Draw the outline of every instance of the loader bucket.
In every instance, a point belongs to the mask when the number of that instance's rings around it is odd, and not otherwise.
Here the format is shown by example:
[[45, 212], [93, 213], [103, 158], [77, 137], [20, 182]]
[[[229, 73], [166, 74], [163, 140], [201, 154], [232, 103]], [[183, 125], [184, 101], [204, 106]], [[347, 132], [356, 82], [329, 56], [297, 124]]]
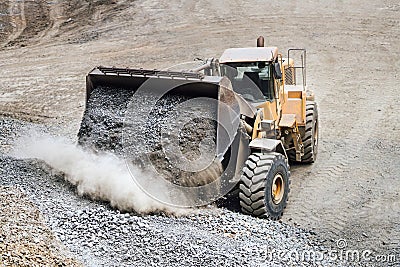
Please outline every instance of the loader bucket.
[[[96, 130], [94, 126], [86, 127], [87, 119], [104, 124], [99, 127], [106, 126], [107, 130], [113, 130], [113, 123], [117, 123], [119, 127], [123, 121], [128, 122], [130, 118], [123, 115], [131, 115], [137, 119], [139, 112], [144, 113], [143, 109], [150, 113], [155, 109], [160, 100], [172, 99], [173, 104], [179, 104], [192, 99], [209, 100], [208, 107], [216, 120], [225, 127], [227, 131], [237, 131], [231, 127], [238, 118], [240, 111], [235, 99], [230, 83], [226, 78], [214, 76], [204, 76], [198, 73], [184, 72], [174, 72], [154, 70], [134, 69], [124, 69], [99, 67], [94, 69], [86, 76], [86, 110], [79, 134], [80, 141], [83, 145], [83, 139], [87, 138], [85, 130]], [[108, 144], [96, 144], [96, 139], [92, 145], [95, 150], [109, 150], [119, 153], [115, 150], [120, 144], [114, 144], [113, 140], [109, 140]], [[224, 143], [225, 148], [221, 145], [217, 154], [225, 153], [229, 144]], [[219, 102], [232, 111], [226, 114]], [[114, 137], [116, 135], [108, 133], [104, 136]], [[149, 114], [142, 114], [143, 117]], [[181, 112], [186, 110], [177, 110]]]
[[[217, 99], [218, 95], [218, 91], [217, 87], [220, 79], [205, 79], [205, 77], [198, 73], [184, 72], [175, 72], [155, 70], [133, 69], [107, 68], [105, 67], [97, 67], [90, 72], [87, 77], [86, 90], [86, 101], [88, 101], [92, 92], [98, 87], [121, 88], [136, 92], [140, 86], [150, 79], [154, 82], [159, 81], [159, 87], [152, 88], [153, 92], [168, 86], [179, 89], [175, 92], [190, 96], [198, 96], [211, 97]], [[187, 84], [197, 83], [196, 86], [185, 87], [184, 85]]]
[[209, 76], [188, 72], [171, 72], [154, 70], [109, 68], [99, 67], [94, 69], [87, 75], [86, 108], [78, 135], [80, 145], [96, 151], [107, 151], [126, 158], [131, 162], [144, 168], [152, 167], [160, 176], [164, 176], [171, 183], [187, 187], [197, 187], [215, 183], [229, 164], [235, 168], [236, 162], [227, 160], [227, 155], [232, 153], [230, 147], [237, 136], [239, 124], [240, 109], [228, 79], [223, 77]]

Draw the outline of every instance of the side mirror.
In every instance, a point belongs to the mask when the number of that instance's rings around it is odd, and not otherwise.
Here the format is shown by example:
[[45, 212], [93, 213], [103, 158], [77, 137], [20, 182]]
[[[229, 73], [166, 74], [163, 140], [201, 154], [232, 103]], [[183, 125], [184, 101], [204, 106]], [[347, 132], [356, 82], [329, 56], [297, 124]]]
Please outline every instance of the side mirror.
[[282, 75], [281, 68], [279, 63], [274, 63], [274, 75], [276, 79], [282, 79]]

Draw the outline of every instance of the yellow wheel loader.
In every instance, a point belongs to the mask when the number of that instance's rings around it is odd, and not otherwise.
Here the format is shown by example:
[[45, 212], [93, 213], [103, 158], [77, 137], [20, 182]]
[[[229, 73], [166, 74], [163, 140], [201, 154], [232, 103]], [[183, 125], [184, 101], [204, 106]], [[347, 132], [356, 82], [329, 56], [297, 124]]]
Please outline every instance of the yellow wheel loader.
[[[78, 136], [80, 144], [95, 150], [106, 150], [134, 158], [146, 153], [148, 161], [137, 161], [138, 165], [145, 167], [150, 164], [171, 183], [187, 187], [203, 187], [207, 185], [212, 189], [215, 197], [198, 203], [206, 204], [208, 200], [215, 200], [226, 195], [236, 195], [242, 212], [254, 216], [276, 220], [281, 217], [287, 202], [290, 182], [289, 162], [313, 163], [316, 159], [318, 142], [318, 110], [312, 92], [306, 88], [306, 51], [302, 49], [289, 49], [287, 57], [280, 55], [276, 47], [264, 47], [264, 38], [258, 37], [256, 47], [227, 49], [219, 59], [211, 58], [204, 61], [202, 65], [181, 71], [97, 67], [87, 75], [87, 101], [85, 113]], [[208, 168], [190, 168], [198, 165], [201, 159], [208, 159]], [[167, 115], [173, 109], [183, 112], [183, 116]], [[198, 148], [211, 143], [216, 143], [210, 150]], [[201, 191], [197, 198], [204, 197], [205, 192]], [[295, 56], [300, 58], [299, 62], [293, 60]], [[210, 181], [208, 176], [215, 176]], [[131, 148], [122, 153], [126, 147]]]

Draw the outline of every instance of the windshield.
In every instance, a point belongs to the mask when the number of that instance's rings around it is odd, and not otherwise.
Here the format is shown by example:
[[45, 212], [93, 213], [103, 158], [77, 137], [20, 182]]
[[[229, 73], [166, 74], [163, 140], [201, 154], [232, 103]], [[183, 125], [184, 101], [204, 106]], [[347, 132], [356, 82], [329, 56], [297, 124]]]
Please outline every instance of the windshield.
[[230, 79], [234, 91], [240, 94], [245, 98], [251, 101], [268, 100], [273, 100], [273, 86], [271, 76], [271, 65], [267, 62], [245, 62], [241, 63], [237, 63], [221, 64], [221, 70], [222, 74]]

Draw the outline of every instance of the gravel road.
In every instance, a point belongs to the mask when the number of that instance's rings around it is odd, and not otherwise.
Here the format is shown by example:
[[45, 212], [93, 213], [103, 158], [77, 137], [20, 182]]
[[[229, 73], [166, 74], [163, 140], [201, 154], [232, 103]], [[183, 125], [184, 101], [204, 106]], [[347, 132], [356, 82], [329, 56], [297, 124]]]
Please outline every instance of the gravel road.
[[[98, 202], [78, 196], [75, 187], [65, 181], [64, 174], [58, 172], [43, 162], [35, 160], [19, 160], [9, 156], [3, 152], [0, 156], [0, 185], [13, 187], [23, 191], [38, 208], [46, 219], [46, 223], [61, 242], [86, 266], [270, 266], [309, 266], [309, 264], [327, 266], [348, 266], [344, 262], [328, 258], [320, 260], [313, 258], [303, 260], [290, 257], [283, 257], [279, 254], [296, 250], [300, 252], [309, 251], [323, 253], [328, 249], [321, 246], [321, 241], [315, 232], [306, 230], [280, 222], [269, 221], [255, 218], [212, 206], [200, 209], [180, 217], [173, 217], [160, 214], [141, 216], [134, 213], [121, 213], [105, 202]], [[23, 127], [32, 128], [36, 125], [28, 125], [1, 117], [0, 121], [4, 132], [24, 132]], [[0, 144], [12, 143], [16, 136], [1, 135]]]

